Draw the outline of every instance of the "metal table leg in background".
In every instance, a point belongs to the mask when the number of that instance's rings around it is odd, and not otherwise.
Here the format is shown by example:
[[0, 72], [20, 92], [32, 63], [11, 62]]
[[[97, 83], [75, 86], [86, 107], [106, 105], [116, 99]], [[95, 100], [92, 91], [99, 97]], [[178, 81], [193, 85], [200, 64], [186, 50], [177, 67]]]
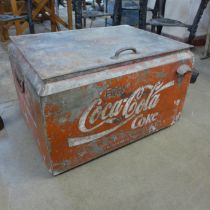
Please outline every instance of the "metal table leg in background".
[[29, 29], [31, 34], [34, 34], [35, 33], [33, 20], [32, 17], [32, 0], [27, 0], [27, 11], [28, 15]]
[[[159, 17], [161, 17], [161, 18], [165, 16], [165, 10], [166, 0], [159, 0]], [[162, 31], [163, 26], [158, 26], [157, 29], [157, 34], [159, 34], [160, 35]]]
[[139, 13], [139, 27], [140, 29], [144, 29], [145, 31], [146, 27], [146, 22], [147, 12], [147, 8], [148, 0], [139, 0], [139, 4], [140, 8]]
[[75, 0], [74, 2], [75, 6], [74, 4], [75, 8], [75, 25], [76, 29], [82, 29], [82, 0]]
[[190, 33], [188, 41], [189, 43], [193, 43], [192, 42], [195, 36], [198, 26], [199, 23], [205, 9], [206, 8], [209, 1], [210, 0], [201, 0], [201, 2], [197, 13], [195, 18], [194, 19], [192, 26], [189, 29]]
[[122, 9], [122, 0], [115, 0], [114, 10], [113, 19], [113, 23], [114, 27], [116, 25], [120, 25], [121, 23]]
[[[104, 12], [107, 13], [108, 11], [108, 0], [104, 0], [104, 5], [105, 3], [104, 7], [105, 5], [104, 9]], [[105, 26], [107, 26], [107, 16], [105, 19]]]

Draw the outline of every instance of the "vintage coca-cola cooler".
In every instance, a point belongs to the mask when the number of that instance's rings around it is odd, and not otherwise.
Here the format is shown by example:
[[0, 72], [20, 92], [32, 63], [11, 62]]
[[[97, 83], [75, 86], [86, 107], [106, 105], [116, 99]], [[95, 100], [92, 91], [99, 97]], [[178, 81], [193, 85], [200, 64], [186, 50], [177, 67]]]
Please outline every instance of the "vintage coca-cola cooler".
[[14, 78], [21, 109], [27, 123], [33, 132], [44, 160], [50, 172], [55, 175], [82, 164], [155, 132], [172, 125], [180, 118], [192, 72], [193, 56], [189, 49], [192, 46], [128, 26], [117, 26], [115, 27], [99, 28], [21, 36], [11, 38], [12, 42], [9, 47], [9, 51]]

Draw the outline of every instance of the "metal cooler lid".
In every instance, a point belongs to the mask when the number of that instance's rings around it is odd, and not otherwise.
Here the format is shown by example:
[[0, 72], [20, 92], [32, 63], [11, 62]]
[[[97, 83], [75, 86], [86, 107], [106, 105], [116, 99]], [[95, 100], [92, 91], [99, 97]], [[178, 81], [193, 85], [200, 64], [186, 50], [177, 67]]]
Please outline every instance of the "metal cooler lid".
[[[52, 33], [47, 33], [31, 35], [15, 36], [10, 38], [15, 45], [22, 53], [25, 58], [33, 68], [33, 69], [39, 76], [42, 81], [48, 80], [52, 81], [55, 79], [56, 81], [65, 79], [65, 76], [74, 76], [78, 74], [85, 74], [91, 70], [100, 70], [107, 66], [123, 64], [125, 62], [156, 56], [180, 50], [189, 49], [191, 46], [174, 40], [126, 25], [121, 25], [121, 26], [98, 28], [92, 28], [79, 30], [67, 31]], [[131, 47], [136, 48], [137, 54], [127, 51], [119, 55], [119, 57], [112, 59], [116, 51], [122, 48], [126, 48]]]

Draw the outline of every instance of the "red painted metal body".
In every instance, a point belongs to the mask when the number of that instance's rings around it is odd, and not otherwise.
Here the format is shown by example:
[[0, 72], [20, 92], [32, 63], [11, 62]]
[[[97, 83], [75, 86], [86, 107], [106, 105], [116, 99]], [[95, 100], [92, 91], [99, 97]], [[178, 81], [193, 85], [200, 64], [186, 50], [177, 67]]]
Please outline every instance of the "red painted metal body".
[[[138, 55], [124, 54], [118, 56], [129, 57], [126, 61], [124, 60], [118, 63], [114, 63], [98, 68], [89, 69], [84, 74], [84, 71], [79, 71], [54, 77], [44, 78], [44, 73], [37, 76], [35, 67], [32, 60], [27, 57], [17, 40], [13, 39], [13, 43], [10, 47], [10, 57], [13, 71], [14, 79], [22, 112], [36, 139], [43, 157], [50, 172], [55, 175], [82, 164], [155, 132], [172, 125], [180, 118], [191, 75], [192, 63], [193, 58], [188, 45], [180, 45], [179, 48], [166, 52], [157, 53], [151, 56], [147, 56], [143, 58], [138, 58]], [[111, 59], [121, 59], [111, 57], [114, 53], [110, 52], [110, 58], [110, 62], [116, 62]], [[155, 39], [160, 39], [155, 35], [150, 35]], [[175, 41], [167, 40], [170, 44]], [[142, 51], [138, 47], [136, 51]], [[142, 52], [147, 51], [145, 47]], [[122, 28], [118, 26], [118, 31]], [[116, 29], [106, 29], [111, 31]], [[132, 60], [132, 55], [136, 58]], [[81, 33], [87, 32], [83, 30]], [[32, 71], [36, 73], [31, 74]], [[65, 50], [65, 48], [59, 50]]]

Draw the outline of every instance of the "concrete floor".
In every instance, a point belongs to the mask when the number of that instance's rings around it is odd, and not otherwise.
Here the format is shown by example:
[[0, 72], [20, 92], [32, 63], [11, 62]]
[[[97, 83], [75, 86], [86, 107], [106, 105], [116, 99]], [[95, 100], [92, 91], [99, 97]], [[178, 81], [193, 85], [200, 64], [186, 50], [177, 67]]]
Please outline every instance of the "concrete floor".
[[176, 125], [105, 156], [61, 175], [56, 177], [50, 176], [42, 160], [35, 142], [20, 113], [11, 74], [6, 45], [0, 44], [0, 114], [5, 122], [6, 129], [0, 132], [0, 210], [50, 210], [54, 209], [67, 210], [140, 210], [210, 210], [210, 137], [209, 133], [210, 127], [210, 59], [199, 61], [200, 50], [196, 50], [196, 65], [201, 74], [196, 84], [190, 86], [181, 120]]

